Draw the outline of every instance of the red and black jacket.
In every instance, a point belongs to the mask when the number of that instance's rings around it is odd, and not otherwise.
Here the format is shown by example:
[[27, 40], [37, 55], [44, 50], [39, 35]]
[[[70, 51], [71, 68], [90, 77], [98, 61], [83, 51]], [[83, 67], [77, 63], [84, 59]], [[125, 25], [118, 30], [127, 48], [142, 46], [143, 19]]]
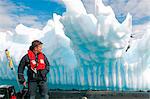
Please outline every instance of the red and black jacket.
[[[41, 80], [42, 81], [46, 81], [46, 76], [49, 71], [49, 67], [50, 65], [47, 58], [46, 57], [43, 53], [38, 53], [36, 56], [30, 49], [27, 54], [22, 58], [18, 67], [18, 77], [19, 81], [21, 84], [24, 83], [25, 79], [24, 76], [24, 72], [26, 65], [28, 69], [27, 71], [28, 81], [28, 82], [33, 81]], [[37, 72], [38, 73], [36, 73], [32, 70], [36, 68]]]
[[42, 52], [37, 55], [37, 58], [36, 56], [30, 49], [28, 52], [28, 56], [30, 60], [30, 67], [33, 71], [36, 67], [36, 70], [44, 70], [46, 66], [44, 65], [46, 65], [44, 61], [44, 57], [45, 57], [43, 53]]

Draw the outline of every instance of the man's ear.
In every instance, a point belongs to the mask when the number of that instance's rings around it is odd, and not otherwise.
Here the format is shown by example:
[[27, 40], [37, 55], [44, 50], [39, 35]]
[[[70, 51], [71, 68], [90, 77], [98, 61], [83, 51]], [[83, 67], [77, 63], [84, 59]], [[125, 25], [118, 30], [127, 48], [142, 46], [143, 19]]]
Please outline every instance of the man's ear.
[[36, 52], [37, 48], [37, 47], [35, 47], [34, 49]]

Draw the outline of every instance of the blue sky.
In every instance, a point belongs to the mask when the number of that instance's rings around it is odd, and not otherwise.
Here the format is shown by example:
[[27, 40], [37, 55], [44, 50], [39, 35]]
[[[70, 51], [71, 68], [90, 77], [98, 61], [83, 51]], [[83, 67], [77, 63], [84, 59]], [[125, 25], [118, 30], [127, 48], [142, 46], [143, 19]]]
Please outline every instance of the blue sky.
[[44, 21], [49, 19], [52, 18], [53, 13], [58, 13], [56, 14], [62, 15], [62, 14], [65, 10], [65, 6], [63, 4], [56, 2], [58, 1], [50, 0], [11, 0], [11, 2], [12, 2], [19, 6], [22, 5], [23, 5], [27, 7], [28, 7], [30, 8], [23, 10], [25, 11], [16, 12], [16, 14], [23, 15], [21, 14], [33, 15], [38, 16], [41, 21]]
[[[38, 28], [42, 28], [47, 22], [48, 20], [52, 18], [53, 13], [58, 13], [56, 14], [62, 15], [62, 13], [66, 11], [65, 6], [61, 1], [62, 0], [0, 0], [0, 22], [1, 20], [0, 27], [0, 31], [4, 30], [8, 30], [14, 28], [17, 24], [22, 23], [27, 26]], [[116, 18], [118, 18], [118, 21], [121, 22], [125, 19], [128, 12], [133, 16], [133, 25], [139, 25], [144, 24], [150, 22], [150, 13], [149, 0], [103, 0], [104, 4], [106, 5], [110, 5], [113, 9], [116, 15]]]
[[138, 25], [146, 23], [150, 21], [150, 9], [149, 4], [150, 6], [149, 0], [103, 0], [105, 5], [110, 5], [113, 9], [116, 15], [116, 16], [120, 21], [125, 19], [125, 15], [126, 16], [128, 12], [133, 16], [133, 25]]
[[10, 30], [14, 28], [17, 24], [22, 23], [25, 25], [30, 27], [41, 28], [46, 24], [48, 20], [52, 18], [53, 14], [54, 13], [58, 13], [56, 14], [62, 15], [63, 12], [65, 12], [65, 7], [62, 3], [57, 0], [0, 0], [0, 22], [1, 20], [0, 27], [0, 31]]

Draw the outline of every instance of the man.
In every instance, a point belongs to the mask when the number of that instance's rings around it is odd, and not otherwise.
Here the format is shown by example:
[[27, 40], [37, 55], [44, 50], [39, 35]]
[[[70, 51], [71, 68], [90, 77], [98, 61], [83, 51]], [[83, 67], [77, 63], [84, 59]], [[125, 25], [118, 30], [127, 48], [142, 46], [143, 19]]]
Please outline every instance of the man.
[[48, 99], [48, 89], [46, 81], [47, 80], [46, 75], [48, 74], [49, 70], [49, 64], [48, 60], [44, 54], [42, 52], [42, 44], [43, 44], [42, 42], [38, 40], [34, 40], [32, 43], [32, 44], [29, 49], [27, 54], [22, 58], [18, 67], [18, 77], [20, 84], [24, 85], [25, 86], [26, 86], [26, 82], [24, 76], [24, 70], [27, 65], [28, 71], [27, 69], [28, 83], [28, 91], [30, 95], [30, 99], [35, 99], [36, 94], [37, 90], [37, 88], [39, 88], [39, 92], [41, 97], [40, 99]]

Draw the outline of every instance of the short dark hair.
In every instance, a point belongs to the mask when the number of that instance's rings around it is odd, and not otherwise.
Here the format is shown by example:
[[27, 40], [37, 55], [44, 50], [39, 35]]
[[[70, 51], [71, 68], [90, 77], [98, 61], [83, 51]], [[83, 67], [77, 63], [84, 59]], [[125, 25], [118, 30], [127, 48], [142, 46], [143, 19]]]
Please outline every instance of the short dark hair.
[[37, 46], [43, 44], [42, 42], [38, 40], [34, 40], [31, 45], [29, 49], [32, 50]]

